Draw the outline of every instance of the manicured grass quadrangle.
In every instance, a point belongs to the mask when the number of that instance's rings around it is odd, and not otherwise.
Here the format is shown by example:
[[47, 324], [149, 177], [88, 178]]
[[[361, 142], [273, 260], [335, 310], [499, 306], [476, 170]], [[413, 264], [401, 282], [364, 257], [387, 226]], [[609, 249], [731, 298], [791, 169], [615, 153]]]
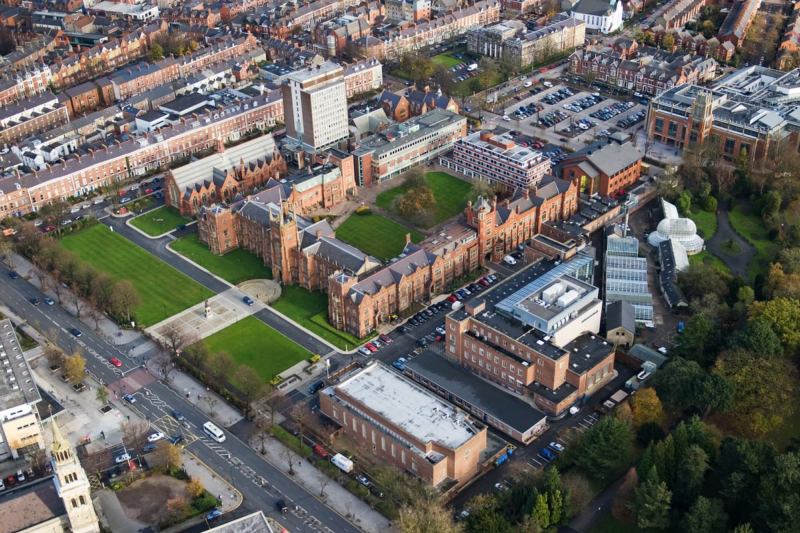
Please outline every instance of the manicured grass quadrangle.
[[299, 362], [310, 358], [312, 354], [290, 339], [262, 322], [255, 317], [250, 316], [206, 338], [201, 341], [211, 353], [224, 352], [228, 353], [236, 363], [250, 366], [264, 381], [269, 381], [276, 375]]
[[435, 56], [430, 59], [434, 64], [438, 64], [450, 68], [460, 64], [464, 61], [453, 56], [449, 53], [443, 53]]
[[312, 292], [302, 287], [289, 285], [282, 285], [281, 290], [281, 297], [273, 303], [272, 307], [322, 338], [341, 349], [351, 350], [363, 341], [347, 333], [336, 329], [327, 322], [328, 299], [326, 294], [316, 291]]
[[160, 207], [137, 216], [130, 220], [130, 224], [151, 236], [158, 236], [173, 230], [177, 227], [190, 221], [181, 216], [177, 209], [165, 206]]
[[[472, 187], [470, 183], [443, 172], [427, 172], [425, 176], [425, 181], [432, 191], [436, 200], [436, 208], [431, 225], [436, 225], [461, 213], [464, 209], [472, 191]], [[408, 190], [405, 184], [400, 186], [390, 189], [378, 195], [376, 202], [379, 207], [389, 210], [393, 207], [394, 201]]]
[[212, 292], [198, 283], [101, 224], [97, 224], [83, 230], [63, 237], [61, 241], [62, 246], [78, 255], [82, 259], [96, 268], [107, 273], [115, 280], [129, 280], [137, 290], [141, 301], [135, 312], [137, 323], [144, 327], [152, 325], [212, 296]]
[[353, 213], [336, 231], [337, 238], [354, 246], [364, 252], [382, 260], [388, 260], [398, 255], [405, 246], [405, 234], [411, 233], [412, 242], [420, 242], [424, 236], [418, 232], [405, 227], [391, 220], [376, 214], [357, 214]]
[[191, 234], [174, 241], [170, 246], [175, 251], [224, 279], [230, 283], [237, 284], [250, 279], [272, 279], [272, 271], [255, 254], [243, 249], [237, 249], [220, 256], [212, 254], [206, 245], [201, 243], [197, 234]]

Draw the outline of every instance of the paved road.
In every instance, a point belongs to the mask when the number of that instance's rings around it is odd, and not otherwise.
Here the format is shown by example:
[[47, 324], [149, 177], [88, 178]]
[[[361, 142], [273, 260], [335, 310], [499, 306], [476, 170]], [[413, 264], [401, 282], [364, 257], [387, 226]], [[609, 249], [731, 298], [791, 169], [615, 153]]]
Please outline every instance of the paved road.
[[[708, 250], [719, 258], [730, 268], [733, 273], [747, 279], [748, 271], [748, 267], [756, 252], [755, 248], [735, 231], [730, 224], [728, 210], [720, 209], [717, 217], [718, 225], [717, 230], [711, 239], [707, 239], [706, 243]], [[730, 239], [739, 247], [740, 251], [737, 255], [731, 255], [726, 249], [726, 244]]]
[[[201, 428], [207, 417], [190, 402], [159, 381], [155, 381], [134, 394], [138, 401], [132, 407], [146, 418], [171, 434], [181, 430], [187, 437], [187, 447], [239, 490], [248, 503], [279, 519], [293, 531], [312, 532], [357, 532], [357, 528], [263, 459], [243, 442], [230, 433], [223, 444], [219, 444], [204, 436]], [[59, 306], [46, 306], [36, 307], [28, 302], [31, 297], [45, 297], [39, 290], [22, 278], [10, 280], [7, 268], [1, 267], [0, 299], [34, 327], [42, 331], [57, 330], [58, 336], [57, 343], [68, 353], [79, 347], [87, 357], [87, 368], [98, 380], [109, 384], [138, 369], [125, 354], [92, 332]], [[277, 515], [274, 503], [280, 498], [285, 499], [292, 509], [288, 515]], [[181, 428], [170, 416], [173, 408], [185, 415], [187, 425]], [[124, 363], [120, 369], [115, 368], [107, 360], [114, 355]], [[84, 332], [79, 339], [67, 332], [72, 326]]]

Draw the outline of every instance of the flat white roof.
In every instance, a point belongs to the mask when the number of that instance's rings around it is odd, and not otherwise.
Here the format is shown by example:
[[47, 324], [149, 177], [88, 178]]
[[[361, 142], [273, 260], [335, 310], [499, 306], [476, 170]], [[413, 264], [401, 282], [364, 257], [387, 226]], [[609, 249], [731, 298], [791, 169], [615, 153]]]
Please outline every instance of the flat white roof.
[[381, 364], [377, 363], [366, 368], [335, 387], [358, 401], [396, 426], [424, 443], [434, 441], [450, 449], [456, 449], [473, 437], [477, 432], [475, 426], [466, 419], [466, 415], [436, 396]]

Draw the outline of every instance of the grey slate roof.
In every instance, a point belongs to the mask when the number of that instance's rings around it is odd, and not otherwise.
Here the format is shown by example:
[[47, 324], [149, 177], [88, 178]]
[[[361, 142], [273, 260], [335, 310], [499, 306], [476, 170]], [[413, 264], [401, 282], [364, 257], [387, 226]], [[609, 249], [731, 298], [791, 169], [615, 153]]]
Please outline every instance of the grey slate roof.
[[414, 245], [405, 247], [409, 253], [404, 257], [400, 259], [360, 281], [351, 288], [349, 293], [352, 299], [357, 302], [362, 298], [364, 294], [372, 294], [376, 293], [383, 287], [394, 285], [403, 279], [407, 275], [414, 273], [420, 268], [428, 266], [435, 260], [436, 256]]
[[608, 16], [614, 9], [617, 0], [611, 0], [610, 2], [606, 0], [581, 0], [573, 7], [573, 11], [584, 14], [599, 16]]
[[523, 434], [545, 418], [544, 414], [527, 403], [508, 394], [455, 364], [432, 352], [427, 351], [410, 360], [406, 367], [431, 381], [449, 393], [455, 395]]
[[[337, 239], [330, 236], [323, 236], [315, 243], [302, 251], [307, 254], [312, 254], [324, 258], [342, 268], [350, 272], [358, 274], [379, 266], [380, 262], [376, 259], [362, 252], [356, 248]], [[308, 234], [311, 228], [310, 226], [304, 233]]]
[[621, 327], [634, 334], [635, 330], [634, 306], [629, 302], [620, 300], [609, 304], [606, 308], [606, 330], [609, 331]]

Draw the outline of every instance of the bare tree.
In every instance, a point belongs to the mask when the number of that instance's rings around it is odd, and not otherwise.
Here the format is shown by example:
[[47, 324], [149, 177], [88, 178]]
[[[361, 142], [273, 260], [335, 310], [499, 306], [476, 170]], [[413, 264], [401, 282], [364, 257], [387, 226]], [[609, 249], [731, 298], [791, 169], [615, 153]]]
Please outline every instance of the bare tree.
[[130, 448], [141, 449], [147, 442], [147, 436], [150, 431], [150, 427], [149, 422], [142, 420], [133, 420], [122, 424], [123, 438], [123, 442]]
[[311, 412], [307, 404], [303, 403], [298, 403], [292, 410], [292, 417], [296, 422], [298, 427], [299, 437], [301, 445], [304, 443], [305, 434], [310, 425], [314, 415]]
[[4, 264], [10, 269], [14, 269], [13, 258], [13, 253], [14, 249], [13, 244], [8, 238], [0, 236], [0, 260]]
[[165, 381], [169, 382], [171, 372], [175, 371], [175, 366], [172, 357], [167, 352], [163, 351], [159, 351], [152, 359], [154, 363], [159, 370]]
[[130, 322], [132, 314], [136, 307], [140, 304], [141, 300], [140, 296], [131, 282], [127, 280], [119, 280], [114, 286], [111, 305], [117, 315], [121, 316], [125, 316], [127, 321]]
[[63, 304], [62, 297], [64, 290], [63, 286], [59, 279], [59, 275], [58, 271], [53, 271], [53, 278], [52, 288], [57, 298], [59, 305]]
[[34, 267], [33, 271], [33, 275], [37, 278], [41, 292], [46, 293], [49, 288], [50, 284], [50, 278], [49, 273], [42, 269], [38, 267]]
[[71, 300], [75, 308], [77, 318], [80, 319], [82, 310], [83, 310], [87, 307], [87, 303], [81, 298], [77, 285], [73, 284], [71, 287]]
[[218, 399], [215, 394], [209, 393], [204, 398], [209, 408], [209, 413], [212, 418], [215, 414], [214, 408], [218, 402]]
[[320, 491], [319, 496], [321, 497], [325, 497], [325, 490], [328, 485], [331, 481], [332, 480], [325, 475], [321, 475], [318, 479], [318, 482], [320, 487]]
[[286, 460], [289, 467], [289, 474], [294, 476], [294, 465], [297, 459], [297, 455], [294, 450], [287, 446], [284, 446], [281, 453], [282, 457]]
[[189, 337], [183, 329], [177, 324], [172, 323], [168, 325], [161, 333], [163, 339], [166, 346], [170, 351], [172, 355], [178, 355], [189, 342]]
[[93, 300], [88, 307], [89, 316], [94, 322], [95, 327], [95, 331], [100, 331], [100, 321], [105, 317], [102, 311]]
[[258, 439], [260, 446], [260, 453], [265, 455], [266, 451], [266, 443], [270, 436], [270, 429], [272, 426], [266, 418], [262, 416], [257, 419], [256, 424], [256, 431], [257, 429], [256, 438]]

